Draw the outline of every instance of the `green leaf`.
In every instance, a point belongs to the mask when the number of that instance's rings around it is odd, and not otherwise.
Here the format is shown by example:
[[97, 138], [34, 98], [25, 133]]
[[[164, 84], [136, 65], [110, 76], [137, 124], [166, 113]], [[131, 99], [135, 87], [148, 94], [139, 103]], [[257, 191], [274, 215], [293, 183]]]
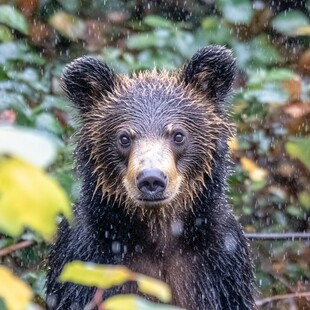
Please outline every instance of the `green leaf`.
[[83, 7], [83, 6], [82, 2], [74, 0], [67, 0], [65, 1], [61, 0], [57, 0], [58, 3], [67, 11], [72, 12], [76, 12]]
[[268, 71], [267, 70], [262, 68], [258, 70], [248, 71], [249, 75], [249, 79], [248, 83], [251, 87], [253, 85], [264, 84], [270, 82], [281, 82], [294, 79], [297, 75], [291, 70], [283, 68], [275, 68]]
[[137, 50], [145, 49], [151, 47], [155, 47], [159, 48], [163, 47], [167, 45], [171, 42], [171, 36], [169, 30], [165, 29], [158, 29], [152, 32], [151, 32], [133, 35], [128, 38], [127, 42], [127, 46], [131, 49], [139, 49]]
[[29, 107], [25, 101], [25, 99], [22, 95], [18, 94], [15, 93], [17, 92], [12, 92], [12, 93], [4, 91], [1, 91], [1, 81], [0, 83], [0, 90], [1, 106], [1, 110], [9, 109], [13, 109], [14, 111], [18, 113], [18, 116], [23, 116], [27, 119], [31, 119], [32, 115], [32, 111]]
[[46, 130], [57, 135], [61, 135], [62, 134], [64, 130], [60, 123], [58, 121], [53, 114], [49, 113], [45, 112], [47, 113], [42, 113], [36, 117], [36, 128]]
[[182, 309], [174, 306], [164, 305], [153, 303], [146, 300], [141, 297], [134, 295], [127, 294], [124, 294], [120, 295], [116, 295], [109, 298], [102, 304], [102, 308], [106, 310], [124, 310], [122, 309], [131, 310], [182, 310]]
[[70, 204], [65, 193], [55, 180], [46, 175], [44, 171], [18, 158], [2, 156], [0, 159], [0, 229], [11, 236], [16, 236], [20, 235], [26, 226], [38, 232], [47, 239], [50, 239], [56, 231], [57, 227], [55, 220], [57, 214], [62, 213], [67, 219], [71, 220], [72, 214]]
[[138, 69], [152, 69], [155, 67], [160, 69], [164, 68], [167, 70], [172, 70], [180, 66], [182, 62], [182, 58], [181, 58], [173, 52], [169, 50], [165, 49], [163, 49], [160, 56], [159, 55], [155, 57], [152, 52], [151, 50], [147, 50], [140, 52], [137, 59], [138, 61]]
[[42, 102], [39, 106], [35, 107], [37, 108], [36, 111], [50, 111], [54, 109], [57, 109], [63, 111], [67, 111], [65, 112], [71, 111], [70, 107], [69, 102], [60, 97], [49, 95], [45, 95]]
[[300, 137], [302, 138], [291, 138], [285, 145], [286, 152], [292, 157], [297, 159], [301, 161], [309, 170], [310, 168], [310, 139], [308, 138], [304, 138]]
[[4, 303], [3, 297], [2, 299], [0, 295], [0, 310], [8, 310]]
[[297, 218], [302, 217], [304, 212], [302, 209], [303, 208], [292, 206], [291, 206], [286, 209], [287, 213]]
[[7, 237], [0, 240], [0, 249], [1, 249], [8, 246], [13, 244], [13, 239], [11, 237]]
[[289, 97], [289, 96], [286, 90], [284, 90], [281, 86], [274, 84], [266, 84], [268, 85], [264, 85], [261, 89], [249, 89], [244, 92], [244, 99], [248, 101], [252, 100], [254, 99], [263, 104], [285, 104]]
[[22, 82], [28, 85], [33, 89], [40, 92], [48, 92], [50, 88], [46, 85], [45, 85], [44, 81], [39, 75], [38, 71], [33, 68], [25, 68], [24, 70], [20, 71], [9, 71], [8, 73], [8, 77], [19, 84], [22, 84], [19, 82]]
[[173, 27], [173, 23], [170, 21], [160, 16], [154, 15], [150, 15], [144, 18], [144, 23], [149, 26], [155, 28], [171, 28]]
[[217, 0], [216, 3], [219, 9], [222, 13], [225, 19], [230, 22], [236, 24], [250, 24], [253, 14], [253, 10], [252, 5], [250, 0]]
[[28, 35], [28, 27], [27, 22], [24, 16], [17, 10], [13, 7], [9, 5], [0, 5], [0, 23], [2, 23], [10, 27], [19, 31], [24, 34]]
[[310, 211], [310, 193], [309, 193], [305, 191], [304, 191], [300, 193], [299, 192], [298, 199], [300, 203], [305, 209]]
[[309, 19], [301, 12], [296, 10], [292, 10], [292, 11], [280, 13], [273, 19], [272, 24], [273, 28], [277, 31], [286, 35], [294, 35], [295, 32], [298, 28], [303, 27], [309, 24]]
[[16, 156], [25, 160], [39, 167], [46, 167], [53, 163], [57, 156], [58, 140], [53, 136], [45, 134], [33, 129], [21, 127], [17, 127], [7, 126], [2, 125], [0, 128], [0, 155], [6, 154], [4, 155]]
[[8, 42], [12, 41], [12, 36], [11, 32], [9, 28], [3, 25], [0, 25], [0, 41], [4, 42]]
[[173, 45], [178, 50], [180, 54], [186, 58], [190, 58], [195, 52], [198, 49], [196, 44], [195, 39], [192, 33], [185, 31], [177, 31], [172, 41]]
[[234, 40], [232, 46], [233, 46], [234, 54], [239, 56], [237, 58], [238, 65], [247, 71], [252, 68], [256, 69], [260, 69], [263, 67], [273, 65], [280, 60], [280, 56], [277, 50], [270, 43], [267, 36], [261, 35], [250, 41], [245, 43]]
[[156, 46], [156, 36], [152, 33], [141, 33], [143, 34], [138, 34], [130, 36], [127, 41], [127, 46], [131, 49], [144, 49], [150, 47]]
[[195, 40], [200, 43], [201, 46], [204, 46], [209, 43], [223, 45], [227, 45], [231, 46], [231, 42], [233, 41], [233, 37], [231, 33], [231, 30], [226, 22], [222, 19], [217, 16], [210, 16], [202, 20], [201, 28], [198, 29], [195, 34]]
[[[42, 271], [37, 271], [33, 272], [29, 271], [23, 274], [21, 278], [24, 281], [27, 283], [31, 284], [32, 289], [35, 294], [43, 298], [45, 297], [44, 286], [45, 286], [46, 276], [45, 272], [41, 270]], [[29, 310], [28, 307], [27, 310]]]
[[31, 52], [30, 47], [25, 44], [15, 41], [17, 42], [12, 42], [0, 44], [0, 64], [4, 64], [8, 61], [15, 60], [21, 60], [25, 62], [31, 63], [35, 63], [41, 65], [45, 62], [44, 58], [39, 55], [35, 53]]
[[17, 59], [23, 54], [28, 52], [28, 47], [24, 44], [13, 42], [8, 42], [10, 43], [6, 43], [0, 44], [0, 64], [3, 64], [9, 60]]
[[71, 40], [75, 41], [79, 39], [83, 39], [85, 35], [85, 23], [80, 19], [73, 15], [60, 11], [55, 14], [49, 19], [49, 23], [60, 33], [65, 37]]

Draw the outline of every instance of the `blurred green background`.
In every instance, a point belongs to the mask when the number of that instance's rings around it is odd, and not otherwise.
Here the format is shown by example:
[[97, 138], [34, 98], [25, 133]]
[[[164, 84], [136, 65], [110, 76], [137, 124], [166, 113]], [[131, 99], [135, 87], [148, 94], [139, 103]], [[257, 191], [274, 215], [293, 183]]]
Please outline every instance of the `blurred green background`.
[[[80, 55], [90, 54], [99, 57], [121, 74], [152, 68], [176, 69], [180, 67], [198, 48], [211, 44], [220, 44], [232, 48], [238, 64], [238, 73], [235, 81], [231, 109], [232, 118], [237, 127], [237, 136], [231, 143], [233, 164], [228, 195], [235, 212], [247, 233], [259, 233], [310, 232], [310, 13], [310, 1], [216, 0], [172, 0], [168, 1], [122, 0], [57, 0], [28, 0], [0, 1], [0, 232], [0, 262], [30, 286], [33, 292], [32, 309], [44, 308], [43, 288], [45, 273], [44, 258], [59, 217], [48, 225], [42, 220], [51, 214], [39, 216], [37, 211], [42, 205], [49, 206], [53, 217], [60, 211], [70, 217], [65, 197], [61, 197], [63, 189], [72, 203], [76, 199], [79, 185], [72, 169], [73, 144], [69, 142], [76, 126], [74, 115], [61, 89], [60, 78], [64, 65]], [[268, 240], [250, 241], [255, 263], [258, 290], [257, 303], [260, 309], [310, 309], [310, 240]], [[47, 193], [36, 203], [25, 198], [23, 190], [8, 182], [14, 169], [32, 185], [32, 191]], [[10, 218], [1, 195], [8, 192], [13, 201], [18, 196], [23, 203], [10, 207], [15, 213]], [[33, 170], [39, 167], [46, 173], [34, 178]], [[12, 161], [11, 156], [24, 160], [24, 166]], [[24, 219], [27, 213], [34, 214], [31, 219]], [[5, 309], [4, 302], [0, 299], [0, 309]], [[1, 291], [1, 272], [0, 268], [0, 295]], [[299, 293], [305, 297], [297, 298]], [[60, 197], [56, 202], [55, 195]]]

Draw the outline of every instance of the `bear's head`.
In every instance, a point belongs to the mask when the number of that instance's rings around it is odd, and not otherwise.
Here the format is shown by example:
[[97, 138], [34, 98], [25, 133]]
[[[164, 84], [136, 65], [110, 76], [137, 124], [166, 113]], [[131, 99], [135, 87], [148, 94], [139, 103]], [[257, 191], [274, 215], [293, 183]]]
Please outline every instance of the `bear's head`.
[[219, 148], [227, 150], [227, 142], [233, 131], [226, 115], [225, 102], [232, 85], [235, 69], [235, 62], [230, 50], [219, 46], [209, 46], [198, 51], [180, 72], [159, 72], [155, 71], [138, 73], [131, 76], [118, 75], [105, 64], [97, 59], [90, 57], [82, 57], [68, 65], [63, 76], [64, 89], [77, 110], [79, 115], [81, 126], [79, 133], [79, 143], [85, 145], [89, 155], [88, 160], [92, 162], [92, 175], [96, 183], [95, 192], [100, 191], [101, 195], [118, 202], [130, 212], [139, 210], [143, 213], [158, 211], [171, 215], [188, 210], [206, 187], [205, 178], [213, 179], [214, 158], [219, 154], [226, 157], [226, 151], [219, 152]]

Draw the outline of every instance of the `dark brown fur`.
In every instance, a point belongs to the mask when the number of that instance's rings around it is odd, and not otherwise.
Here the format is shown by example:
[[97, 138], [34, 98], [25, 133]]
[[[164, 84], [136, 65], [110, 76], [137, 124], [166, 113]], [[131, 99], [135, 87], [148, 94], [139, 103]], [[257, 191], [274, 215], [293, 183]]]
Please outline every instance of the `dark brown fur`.
[[[78, 170], [82, 181], [80, 200], [75, 207], [76, 223], [70, 228], [65, 222], [60, 229], [59, 237], [51, 253], [49, 263], [51, 270], [48, 277], [47, 292], [51, 309], [82, 309], [92, 298], [95, 289], [68, 284], [58, 284], [57, 277], [64, 264], [75, 259], [107, 264], [123, 264], [135, 271], [161, 279], [171, 285], [173, 296], [172, 303], [189, 310], [202, 309], [253, 309], [254, 305], [252, 294], [253, 276], [245, 238], [227, 203], [225, 194], [228, 157], [227, 141], [232, 136], [233, 127], [227, 119], [225, 102], [230, 90], [234, 73], [234, 60], [227, 49], [214, 45], [197, 52], [186, 66], [178, 72], [144, 72], [129, 77], [116, 75], [111, 69], [96, 59], [87, 57], [79, 59], [70, 64], [64, 74], [64, 83], [67, 94], [79, 112], [80, 124], [76, 154]], [[147, 168], [157, 168], [165, 174], [168, 183], [162, 194], [164, 199], [145, 200], [137, 187], [136, 181], [140, 172]], [[136, 285], [125, 285], [108, 291], [107, 295], [121, 292], [136, 292]], [[185, 141], [181, 146], [174, 143], [174, 135], [178, 130], [184, 132]], [[125, 148], [118, 144], [123, 131], [132, 142]]]
[[[96, 190], [101, 190], [103, 198], [114, 196], [119, 204], [123, 203], [130, 213], [137, 211], [144, 214], [149, 212], [153, 213], [155, 209], [145, 208], [131, 197], [133, 190], [129, 191], [124, 184], [124, 180], [127, 170], [133, 169], [129, 165], [125, 166], [121, 163], [116, 163], [106, 151], [111, 146], [111, 137], [115, 137], [117, 131], [126, 128], [134, 132], [133, 128], [137, 127], [136, 138], [157, 139], [166, 133], [161, 131], [163, 127], [166, 132], [171, 125], [168, 120], [164, 120], [165, 116], [160, 115], [166, 112], [170, 117], [185, 105], [189, 105], [187, 113], [191, 114], [192, 122], [185, 118], [178, 121], [178, 125], [192, 132], [196, 140], [193, 146], [196, 150], [192, 152], [197, 154], [197, 158], [190, 158], [196, 160], [199, 167], [193, 176], [190, 171], [186, 171], [186, 162], [179, 163], [179, 174], [182, 185], [179, 191], [181, 195], [176, 195], [169, 205], [157, 210], [163, 212], [162, 216], [174, 215], [180, 212], [185, 212], [189, 209], [204, 188], [204, 174], [211, 176], [212, 153], [216, 148], [216, 143], [219, 138], [226, 140], [230, 138], [233, 132], [233, 125], [229, 123], [224, 115], [219, 116], [212, 101], [206, 99], [205, 94], [191, 84], [186, 85], [181, 72], [174, 73], [153, 71], [140, 73], [130, 78], [126, 76], [119, 76], [115, 79], [113, 92], [93, 101], [94, 108], [84, 115], [85, 122], [80, 133], [80, 140], [88, 143], [91, 149], [91, 159], [95, 164], [94, 173], [97, 181]], [[143, 107], [145, 111], [136, 112], [135, 106], [142, 106], [152, 94], [156, 97], [160, 94], [164, 94], [165, 105], [160, 107], [164, 111], [159, 111], [158, 120], [151, 124], [151, 136], [143, 132], [147, 129], [142, 127], [149, 123], [147, 106]], [[119, 110], [118, 102], [127, 101], [126, 114]], [[169, 110], [169, 101], [175, 102], [173, 110]], [[143, 99], [142, 89], [146, 89], [147, 93]], [[113, 179], [108, 175], [115, 170]], [[197, 125], [203, 126], [203, 132]], [[75, 61], [70, 66], [76, 66]], [[168, 152], [174, 152], [168, 148]], [[168, 169], [173, 170], [172, 165]], [[199, 120], [198, 124], [193, 121]], [[203, 115], [208, 115], [207, 119]], [[152, 140], [147, 142], [152, 144]]]

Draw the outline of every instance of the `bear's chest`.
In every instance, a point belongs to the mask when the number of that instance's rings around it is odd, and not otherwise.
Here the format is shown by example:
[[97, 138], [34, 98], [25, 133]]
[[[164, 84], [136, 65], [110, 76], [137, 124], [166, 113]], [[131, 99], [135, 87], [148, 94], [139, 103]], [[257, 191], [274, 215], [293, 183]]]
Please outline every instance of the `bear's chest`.
[[180, 251], [170, 251], [161, 255], [150, 255], [143, 253], [133, 256], [126, 264], [131, 270], [161, 280], [170, 286], [172, 293], [172, 303], [181, 307], [185, 307], [192, 298], [195, 303], [193, 292], [193, 288], [198, 280], [197, 277], [197, 264], [195, 264], [195, 257], [190, 253], [180, 253]]

